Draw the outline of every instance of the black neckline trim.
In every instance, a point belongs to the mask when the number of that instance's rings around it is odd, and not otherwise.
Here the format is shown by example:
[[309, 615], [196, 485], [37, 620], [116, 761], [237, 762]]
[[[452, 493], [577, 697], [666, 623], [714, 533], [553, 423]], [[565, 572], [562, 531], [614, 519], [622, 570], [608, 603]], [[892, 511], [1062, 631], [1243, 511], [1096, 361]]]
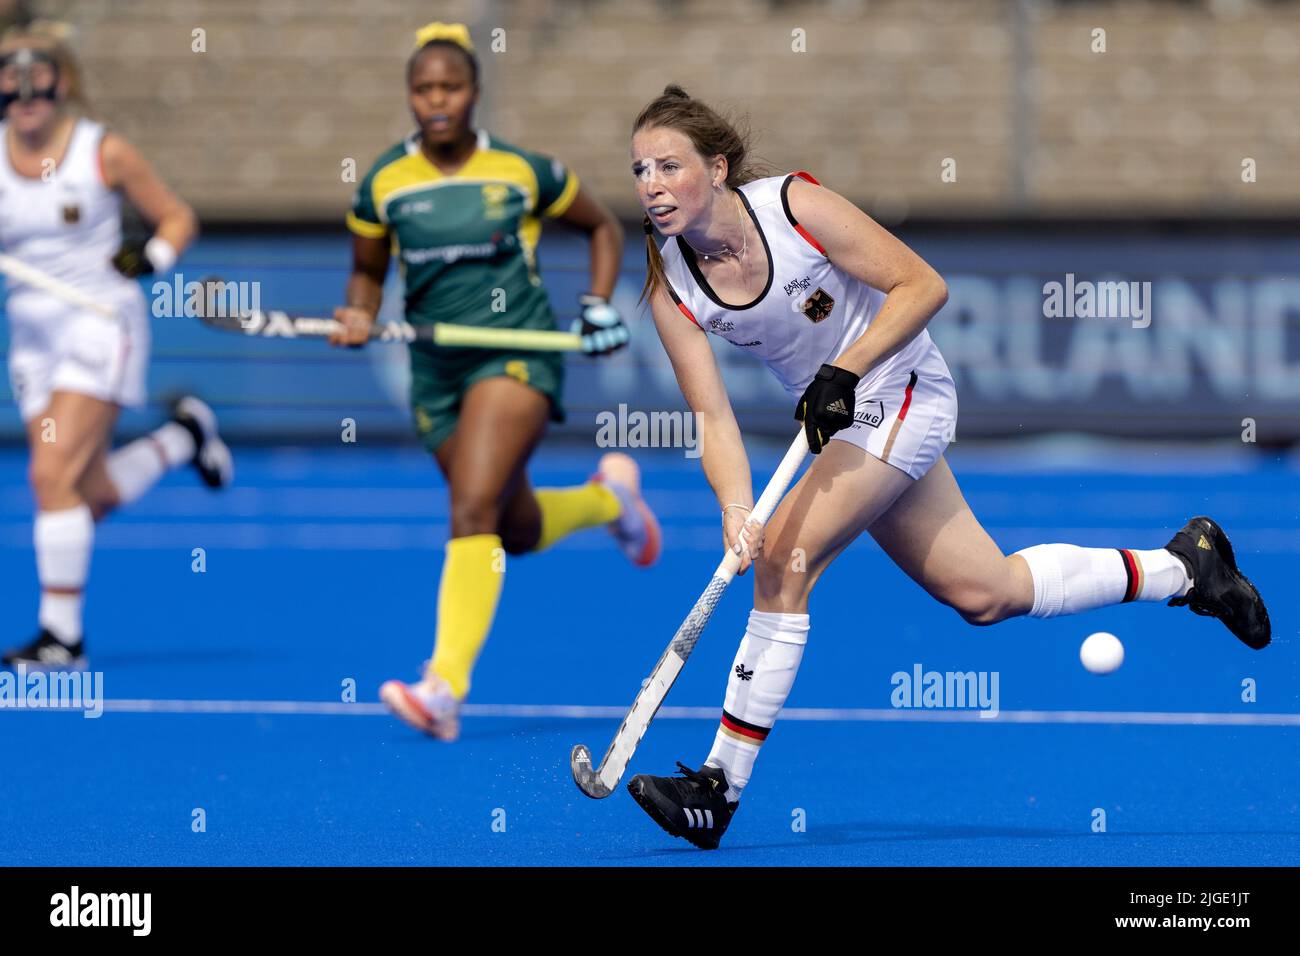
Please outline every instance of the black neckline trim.
[[787, 219], [791, 225], [797, 226], [798, 222], [793, 215], [788, 202], [788, 189], [795, 176], [792, 172], [791, 174], [787, 175], [781, 187], [780, 192], [782, 207]]
[[743, 191], [736, 190], [762, 242], [768, 265], [766, 284], [762, 290], [750, 303], [739, 305], [724, 302], [718, 297], [701, 272], [694, 251], [681, 235], [676, 236], [679, 249], [689, 269], [700, 288], [712, 302], [723, 308], [734, 311], [747, 310], [757, 305], [766, 297], [772, 285], [774, 273], [774, 266], [767, 238]]

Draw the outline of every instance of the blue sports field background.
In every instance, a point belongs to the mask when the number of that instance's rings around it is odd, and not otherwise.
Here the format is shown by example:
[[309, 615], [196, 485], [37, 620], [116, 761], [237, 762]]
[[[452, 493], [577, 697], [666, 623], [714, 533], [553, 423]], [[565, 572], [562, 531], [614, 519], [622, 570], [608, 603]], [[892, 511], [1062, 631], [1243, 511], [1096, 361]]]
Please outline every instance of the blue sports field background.
[[[1272, 610], [1276, 640], [1264, 653], [1247, 651], [1216, 622], [1163, 606], [1129, 606], [1072, 618], [972, 628], [924, 595], [866, 540], [851, 548], [825, 577], [813, 601], [811, 642], [789, 704], [816, 719], [781, 721], [770, 737], [722, 852], [705, 855], [659, 832], [622, 791], [599, 803], [580, 795], [569, 778], [567, 755], [574, 742], [604, 748], [618, 719], [560, 717], [553, 705], [626, 707], [718, 560], [714, 508], [691, 462], [653, 454], [645, 477], [649, 500], [666, 520], [665, 560], [646, 572], [627, 566], [600, 529], [577, 536], [544, 555], [511, 560], [498, 619], [475, 678], [471, 701], [494, 714], [504, 705], [543, 705], [543, 716], [467, 716], [460, 743], [440, 746], [377, 712], [375, 692], [384, 678], [412, 678], [431, 647], [434, 597], [448, 510], [439, 480], [418, 453], [360, 449], [242, 451], [238, 487], [216, 497], [183, 472], [102, 529], [89, 594], [88, 645], [109, 697], [127, 709], [90, 720], [73, 713], [0, 711], [8, 768], [0, 787], [4, 864], [1164, 864], [1293, 864], [1300, 846], [1297, 726], [1146, 725], [1130, 714], [1296, 714], [1295, 461], [1222, 468], [1131, 450], [1127, 462], [1151, 473], [1077, 470], [1026, 473], [976, 454], [951, 456], [973, 506], [1006, 549], [1062, 538], [1088, 545], [1158, 546], [1190, 512], [1219, 515]], [[699, 717], [655, 721], [631, 771], [668, 773], [679, 758], [695, 766], [708, 753], [728, 669], [750, 604], [748, 579], [733, 584], [668, 703], [701, 709]], [[7, 584], [0, 625], [13, 638], [27, 635], [36, 607], [20, 455], [0, 458], [0, 569]], [[998, 672], [1001, 718], [891, 710], [892, 674], [924, 669]], [[327, 714], [138, 712], [171, 701], [335, 703]], [[1114, 676], [1090, 676], [1076, 660], [1080, 639], [1103, 628], [1124, 640], [1128, 660]], [[534, 473], [543, 484], [582, 481], [592, 455], [544, 451]], [[821, 707], [888, 711], [901, 720], [816, 718]], [[1054, 723], [1075, 711], [1119, 713], [1115, 723]], [[206, 548], [207, 573], [191, 572], [193, 547]], [[344, 681], [355, 680], [358, 704], [342, 705]], [[206, 833], [191, 832], [194, 809], [206, 812]], [[1244, 680], [1256, 682], [1257, 702], [1241, 702]], [[1091, 832], [1096, 808], [1106, 811], [1106, 833]]]
[[[704, 854], [666, 836], [620, 791], [600, 803], [583, 797], [569, 780], [568, 750], [579, 741], [601, 754], [629, 702], [720, 558], [716, 508], [696, 462], [673, 450], [641, 450], [648, 500], [665, 522], [665, 558], [646, 572], [629, 567], [601, 529], [580, 533], [546, 554], [511, 560], [498, 618], [478, 669], [461, 741], [440, 746], [381, 714], [375, 692], [385, 678], [412, 679], [431, 649], [436, 588], [447, 527], [446, 490], [434, 466], [412, 443], [392, 444], [406, 420], [367, 353], [330, 354], [310, 343], [248, 343], [159, 318], [154, 392], [185, 385], [210, 396], [240, 434], [235, 487], [213, 495], [185, 470], [100, 527], [88, 596], [87, 632], [92, 668], [103, 672], [109, 707], [103, 717], [0, 709], [6, 764], [0, 779], [0, 864], [429, 864], [433, 865], [1292, 864], [1300, 857], [1300, 735], [1294, 572], [1300, 547], [1300, 457], [1243, 443], [1235, 432], [1210, 441], [1103, 441], [1074, 434], [979, 443], [960, 432], [948, 456], [974, 510], [1006, 551], [1045, 541], [1157, 548], [1194, 513], [1220, 519], [1273, 613], [1274, 646], [1251, 653], [1214, 621], [1157, 605], [1125, 606], [1078, 617], [974, 628], [934, 602], [863, 539], [824, 576], [812, 604], [813, 631], [787, 715], [773, 731], [722, 851]], [[669, 773], [677, 759], [696, 767], [708, 753], [728, 670], [751, 603], [747, 577], [733, 584], [629, 772]], [[332, 304], [343, 284], [344, 240], [211, 239], [181, 263], [186, 272], [269, 269], [303, 307]], [[36, 588], [23, 450], [0, 450], [0, 632], [6, 644], [27, 640], [35, 624]], [[891, 708], [892, 674], [924, 670], [997, 672], [1002, 716]], [[589, 432], [545, 445], [533, 464], [537, 485], [583, 482], [599, 453]], [[1117, 674], [1096, 678], [1078, 664], [1078, 643], [1096, 629], [1118, 634], [1128, 654]], [[355, 445], [337, 441], [338, 418], [365, 397]], [[754, 441], [755, 483], [767, 480], [780, 444]], [[1025, 244], [981, 254], [1036, 268]], [[553, 301], [562, 302], [582, 276], [556, 269]], [[125, 421], [127, 434], [156, 423], [156, 407]], [[575, 392], [571, 404], [593, 410], [606, 397]], [[192, 571], [194, 548], [204, 548], [206, 572]], [[1107, 831], [1092, 832], [1100, 808]]]

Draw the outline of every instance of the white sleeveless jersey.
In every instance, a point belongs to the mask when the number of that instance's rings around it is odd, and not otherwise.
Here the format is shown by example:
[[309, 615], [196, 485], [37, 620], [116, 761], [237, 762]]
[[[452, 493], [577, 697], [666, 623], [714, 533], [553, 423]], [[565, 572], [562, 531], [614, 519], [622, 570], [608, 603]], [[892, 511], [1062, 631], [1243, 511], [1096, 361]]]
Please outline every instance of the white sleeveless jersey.
[[[745, 305], [723, 304], [698, 268], [695, 254], [680, 236], [666, 242], [661, 253], [672, 300], [688, 319], [759, 358], [772, 370], [786, 391], [793, 397], [800, 396], [823, 363], [831, 363], [862, 335], [885, 301], [885, 294], [835, 267], [814, 238], [795, 221], [787, 200], [788, 185], [796, 176], [818, 185], [810, 174], [802, 171], [783, 176], [761, 179], [742, 185], [738, 191], [768, 254], [768, 283], [755, 300]], [[867, 374], [861, 387], [922, 366], [947, 368], [925, 329], [910, 342]]]
[[63, 159], [48, 180], [19, 176], [9, 159], [6, 124], [0, 122], [0, 249], [88, 294], [114, 310], [112, 319], [10, 278], [5, 308], [10, 328], [8, 359], [11, 386], [25, 422], [46, 411], [54, 392], [71, 391], [130, 408], [146, 401], [150, 333], [146, 303], [138, 283], [121, 276], [110, 263], [121, 244], [120, 198], [104, 184], [100, 160], [103, 126], [83, 119], [77, 121]]
[[[105, 185], [99, 156], [104, 126], [78, 118], [64, 157], [49, 179], [23, 177], [14, 170], [9, 156], [7, 124], [0, 122], [0, 245], [7, 253], [90, 294], [120, 302], [137, 285], [119, 274], [109, 261], [121, 246], [121, 204], [119, 196]], [[7, 280], [11, 309], [30, 296], [50, 297], [11, 278]]]

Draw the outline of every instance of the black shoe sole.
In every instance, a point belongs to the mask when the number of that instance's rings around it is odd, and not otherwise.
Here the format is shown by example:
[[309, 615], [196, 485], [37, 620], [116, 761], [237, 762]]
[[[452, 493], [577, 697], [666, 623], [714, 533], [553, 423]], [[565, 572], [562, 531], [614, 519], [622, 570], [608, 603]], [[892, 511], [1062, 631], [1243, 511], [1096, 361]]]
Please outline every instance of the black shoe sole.
[[7, 668], [15, 668], [22, 664], [29, 672], [42, 672], [83, 671], [89, 669], [87, 656], [84, 651], [67, 661], [59, 663], [54, 663], [27, 656], [25, 650], [16, 650], [0, 656], [0, 667]]
[[1239, 570], [1232, 545], [1226, 533], [1214, 520], [1206, 516], [1200, 516], [1192, 520], [1208, 527], [1214, 533], [1209, 537], [1212, 545], [1227, 565], [1237, 585], [1247, 592], [1260, 611], [1264, 632], [1263, 642], [1248, 640], [1235, 632], [1234, 635], [1245, 644], [1255, 650], [1264, 649], [1271, 641], [1271, 624], [1266, 606], [1252, 582]]
[[89, 670], [88, 659], [83, 655], [68, 662], [56, 664], [26, 659], [5, 659], [0, 662], [0, 667], [15, 669], [21, 664], [28, 673], [61, 673], [84, 672]]
[[[1226, 565], [1235, 584], [1247, 593], [1260, 612], [1264, 633], [1263, 640], [1252, 640], [1229, 628], [1230, 632], [1244, 644], [1254, 650], [1261, 650], [1271, 642], [1271, 624], [1267, 608], [1254, 585], [1239, 569], [1235, 559], [1235, 554], [1226, 532], [1212, 519], [1207, 516], [1197, 516], [1190, 520], [1183, 530], [1195, 525], [1198, 533], [1205, 535], [1219, 558]], [[1226, 627], [1227, 622], [1217, 615], [1215, 615]]]
[[43, 629], [36, 639], [24, 647], [11, 648], [0, 654], [0, 667], [9, 668], [16, 668], [21, 665], [29, 672], [43, 672], [84, 671], [89, 669], [84, 638], [71, 648], [61, 645], [65, 651], [74, 652], [70, 660], [53, 663], [35, 656], [43, 646], [47, 646], [55, 639]]
[[701, 850], [717, 850], [718, 842], [707, 844], [700, 843], [694, 834], [689, 831], [682, 831], [667, 817], [650, 795], [646, 792], [645, 784], [640, 782], [638, 777], [634, 777], [627, 785], [627, 790], [635, 801], [660, 828], [673, 837], [684, 839]]
[[225, 486], [219, 474], [208, 470], [195, 463], [194, 467], [207, 488], [214, 490], [222, 490]]
[[207, 441], [207, 437], [199, 423], [191, 416], [180, 411], [178, 407], [182, 399], [191, 396], [183, 395], [172, 400], [169, 404], [171, 412], [171, 421], [183, 427], [190, 433], [195, 445], [195, 453], [191, 463], [206, 486], [214, 490], [220, 490], [225, 487], [220, 474], [207, 469], [201, 464], [200, 453]]

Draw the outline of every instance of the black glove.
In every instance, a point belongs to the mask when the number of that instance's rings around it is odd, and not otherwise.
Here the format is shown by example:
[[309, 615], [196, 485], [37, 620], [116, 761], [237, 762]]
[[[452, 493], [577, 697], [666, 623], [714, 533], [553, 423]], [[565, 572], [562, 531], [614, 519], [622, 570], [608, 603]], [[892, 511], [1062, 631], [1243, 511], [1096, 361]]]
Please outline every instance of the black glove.
[[803, 423], [810, 450], [818, 455], [834, 433], [852, 424], [855, 405], [855, 389], [861, 378], [848, 370], [824, 363], [801, 397], [796, 408], [795, 419]]
[[144, 243], [125, 243], [111, 259], [111, 263], [124, 277], [132, 279], [155, 273], [155, 266], [150, 260], [146, 252]]
[[579, 300], [582, 307], [581, 318], [574, 320], [570, 331], [582, 336], [583, 351], [587, 354], [601, 355], [610, 353], [627, 345], [630, 339], [630, 334], [618, 311], [611, 306], [604, 297], [586, 293]]

